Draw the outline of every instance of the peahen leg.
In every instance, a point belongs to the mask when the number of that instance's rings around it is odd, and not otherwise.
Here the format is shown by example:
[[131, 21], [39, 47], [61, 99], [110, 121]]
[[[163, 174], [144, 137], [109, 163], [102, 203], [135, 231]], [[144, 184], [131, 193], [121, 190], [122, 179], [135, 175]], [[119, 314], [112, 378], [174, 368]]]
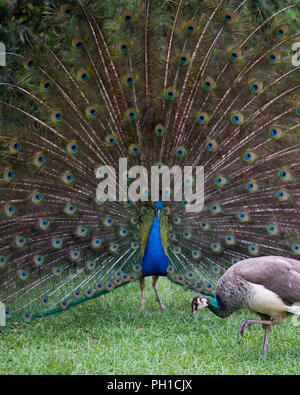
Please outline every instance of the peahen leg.
[[265, 330], [265, 334], [264, 345], [263, 350], [261, 355], [264, 355], [268, 353], [268, 344], [269, 336], [272, 324], [273, 325], [275, 325], [280, 323], [280, 321], [274, 321], [265, 319], [263, 320], [254, 320], [248, 319], [243, 322], [240, 326], [238, 333], [238, 339], [239, 337], [244, 335], [244, 332], [247, 326], [249, 326], [253, 324], [261, 324], [264, 330]]
[[155, 292], [157, 301], [159, 304], [161, 310], [164, 310], [165, 308], [165, 307], [162, 302], [159, 296], [158, 289], [157, 291], [156, 284], [157, 283], [159, 276], [157, 275], [153, 275], [152, 278], [152, 286]]
[[271, 329], [271, 325], [262, 325], [263, 329], [265, 330], [265, 334], [263, 350], [261, 354], [262, 355], [266, 355], [268, 352], [268, 344], [269, 336]]
[[141, 297], [141, 305], [140, 310], [143, 311], [144, 311], [144, 295], [145, 281], [145, 277], [141, 277], [140, 281]]

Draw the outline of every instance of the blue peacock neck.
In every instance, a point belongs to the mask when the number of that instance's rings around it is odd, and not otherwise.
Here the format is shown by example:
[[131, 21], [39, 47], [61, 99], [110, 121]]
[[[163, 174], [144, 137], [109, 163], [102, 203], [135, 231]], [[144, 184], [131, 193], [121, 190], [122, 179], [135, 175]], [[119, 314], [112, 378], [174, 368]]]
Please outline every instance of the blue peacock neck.
[[159, 219], [161, 210], [163, 207], [163, 203], [159, 201], [154, 204], [155, 213], [149, 235], [142, 263], [142, 270], [143, 276], [157, 275], [164, 276], [167, 274], [168, 260], [163, 247], [161, 239], [160, 226], [160, 221]]

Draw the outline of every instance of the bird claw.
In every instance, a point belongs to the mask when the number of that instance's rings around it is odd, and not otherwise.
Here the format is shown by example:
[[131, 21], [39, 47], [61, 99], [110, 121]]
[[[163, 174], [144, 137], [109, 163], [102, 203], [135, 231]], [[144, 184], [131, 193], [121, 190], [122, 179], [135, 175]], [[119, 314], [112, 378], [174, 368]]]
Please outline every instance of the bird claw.
[[248, 321], [250, 320], [245, 320], [240, 326], [238, 332], [238, 339], [242, 336], [244, 336], [244, 332], [248, 325], [249, 332], [251, 330], [251, 326], [252, 324]]
[[166, 308], [163, 304], [160, 299], [156, 298], [156, 300], [159, 304], [160, 309], [162, 310], [166, 310]]

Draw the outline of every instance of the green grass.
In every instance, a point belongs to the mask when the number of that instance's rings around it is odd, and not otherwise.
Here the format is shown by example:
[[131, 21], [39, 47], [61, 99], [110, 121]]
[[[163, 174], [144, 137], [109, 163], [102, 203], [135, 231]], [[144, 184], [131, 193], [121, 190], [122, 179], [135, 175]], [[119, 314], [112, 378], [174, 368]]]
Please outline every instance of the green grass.
[[0, 374], [172, 374], [194, 375], [203, 374], [298, 374], [300, 366], [300, 349], [299, 334], [300, 326], [295, 327], [288, 318], [279, 326], [274, 327], [270, 336], [269, 354], [263, 357], [259, 355], [262, 350], [264, 333], [260, 326], [253, 326], [250, 332], [246, 331], [245, 337], [237, 341], [237, 331], [240, 324], [244, 319], [255, 316], [249, 312], [238, 312], [226, 319], [217, 318], [207, 309], [195, 315], [194, 319], [190, 319], [190, 304], [193, 294], [171, 283], [166, 278], [160, 278], [158, 285], [162, 299], [167, 308], [164, 312], [160, 311], [148, 278], [146, 282], [145, 300], [147, 312], [141, 313], [139, 309], [139, 283], [135, 283], [59, 314], [35, 320], [31, 323], [10, 324], [0, 329]]

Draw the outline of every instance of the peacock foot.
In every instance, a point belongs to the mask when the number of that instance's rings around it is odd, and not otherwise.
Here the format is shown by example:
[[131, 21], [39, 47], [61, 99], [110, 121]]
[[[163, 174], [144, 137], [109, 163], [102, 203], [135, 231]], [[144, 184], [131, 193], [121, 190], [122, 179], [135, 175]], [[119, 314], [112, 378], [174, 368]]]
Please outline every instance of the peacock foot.
[[159, 304], [160, 309], [162, 310], [166, 310], [166, 308], [163, 303], [162, 303], [160, 299], [156, 298], [156, 300]]

